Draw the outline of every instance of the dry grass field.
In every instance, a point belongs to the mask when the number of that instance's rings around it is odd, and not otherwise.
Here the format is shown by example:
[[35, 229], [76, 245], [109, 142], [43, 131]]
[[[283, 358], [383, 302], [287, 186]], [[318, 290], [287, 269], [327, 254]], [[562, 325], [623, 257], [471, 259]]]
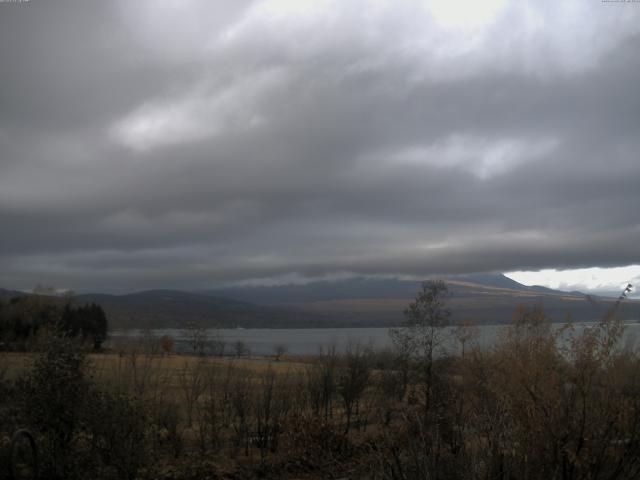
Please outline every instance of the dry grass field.
[[[132, 369], [148, 370], [155, 375], [162, 374], [166, 386], [176, 386], [179, 375], [186, 369], [198, 364], [204, 368], [215, 368], [224, 369], [232, 367], [242, 372], [250, 372], [258, 376], [272, 370], [275, 374], [289, 374], [294, 375], [303, 373], [311, 362], [312, 358], [285, 356], [277, 360], [269, 356], [255, 356], [238, 358], [229, 356], [221, 357], [174, 354], [167, 355], [147, 354], [132, 351], [125, 353], [92, 353], [87, 355], [88, 375], [106, 381], [115, 381], [121, 376], [126, 376], [130, 374]], [[0, 352], [0, 377], [9, 380], [14, 380], [29, 370], [38, 353], [28, 352]]]
[[0, 377], [9, 380], [13, 380], [29, 369], [32, 364], [36, 354], [30, 353], [4, 352], [0, 352]]

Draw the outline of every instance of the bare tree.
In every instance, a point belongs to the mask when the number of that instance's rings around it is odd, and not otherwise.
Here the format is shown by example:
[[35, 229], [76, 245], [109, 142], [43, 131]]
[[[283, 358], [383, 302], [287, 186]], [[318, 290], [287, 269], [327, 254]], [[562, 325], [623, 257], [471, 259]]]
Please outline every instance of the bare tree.
[[135, 341], [125, 347], [119, 354], [118, 375], [121, 379], [120, 386], [123, 387], [127, 384], [131, 387], [136, 395], [142, 397], [150, 390], [155, 395], [162, 382], [161, 381], [167, 373], [162, 371], [162, 362], [159, 357], [160, 347], [160, 341], [148, 330], [142, 330]]
[[432, 398], [434, 357], [437, 351], [441, 347], [445, 337], [443, 328], [449, 325], [450, 310], [446, 306], [449, 295], [448, 289], [445, 283], [439, 280], [430, 280], [422, 283], [422, 289], [404, 312], [406, 319], [403, 326], [389, 330], [391, 338], [401, 355], [415, 360], [419, 377], [418, 381], [423, 387], [425, 410], [429, 410]]
[[255, 440], [260, 452], [263, 462], [267, 451], [270, 445], [275, 444], [275, 439], [279, 425], [279, 407], [277, 395], [276, 374], [270, 367], [261, 377], [261, 383], [253, 404], [255, 420]]
[[461, 353], [462, 358], [466, 357], [465, 356], [467, 344], [477, 338], [478, 332], [472, 321], [466, 320], [457, 325], [453, 331], [453, 335], [459, 344], [460, 345]]
[[198, 355], [202, 355], [205, 353], [208, 346], [208, 333], [206, 328], [197, 324], [194, 322], [188, 322], [183, 333], [193, 353]]
[[212, 333], [212, 337], [209, 342], [212, 354], [216, 356], [223, 356], [225, 352], [226, 344], [226, 340], [225, 342], [224, 335], [219, 327], [214, 328]]
[[313, 411], [317, 415], [323, 413], [325, 420], [333, 415], [333, 400], [336, 390], [336, 382], [337, 356], [335, 346], [331, 346], [325, 353], [321, 350], [316, 363], [309, 366], [306, 371], [307, 385], [307, 390]]
[[245, 456], [249, 456], [250, 437], [251, 433], [252, 407], [254, 401], [252, 380], [253, 376], [248, 370], [237, 370], [235, 377], [231, 380], [229, 400], [233, 410], [233, 418], [232, 422], [234, 433], [234, 446], [236, 450], [244, 446]]
[[197, 403], [204, 392], [206, 387], [206, 366], [204, 358], [196, 361], [186, 361], [178, 373], [178, 380], [183, 396], [187, 418], [187, 423], [188, 427], [192, 427], [194, 407]]
[[247, 346], [245, 342], [241, 340], [237, 340], [233, 345], [236, 357], [240, 357], [245, 356], [250, 354], [249, 348]]
[[276, 361], [279, 361], [283, 355], [287, 354], [287, 346], [283, 344], [279, 343], [280, 344], [274, 344], [273, 349], [275, 356]]
[[370, 351], [357, 344], [350, 344], [347, 348], [344, 358], [345, 364], [339, 371], [337, 381], [338, 391], [343, 401], [344, 409], [346, 418], [345, 433], [348, 433], [350, 429], [354, 412], [359, 414], [359, 402], [369, 382], [371, 368], [370, 359]]

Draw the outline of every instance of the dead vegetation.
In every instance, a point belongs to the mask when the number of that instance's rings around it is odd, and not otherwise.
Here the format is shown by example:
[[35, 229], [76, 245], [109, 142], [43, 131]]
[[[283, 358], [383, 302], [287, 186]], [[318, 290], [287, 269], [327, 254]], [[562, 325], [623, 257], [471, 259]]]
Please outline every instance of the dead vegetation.
[[52, 337], [36, 355], [2, 353], [0, 416], [0, 431], [7, 433], [19, 425], [32, 429], [42, 454], [42, 471], [46, 478], [353, 478], [389, 480], [426, 479], [632, 479], [640, 471], [640, 359], [633, 349], [619, 347], [623, 328], [613, 311], [598, 324], [580, 333], [569, 325], [555, 330], [541, 308], [520, 309], [500, 340], [489, 350], [475, 346], [473, 325], [467, 324], [454, 330], [462, 354], [452, 357], [441, 351], [443, 328], [448, 322], [446, 285], [430, 283], [407, 310], [407, 324], [393, 332], [394, 351], [376, 352], [355, 343], [342, 353], [330, 348], [306, 363], [261, 359], [170, 355], [152, 338], [141, 338], [138, 344], [115, 354], [87, 354], [72, 340]]

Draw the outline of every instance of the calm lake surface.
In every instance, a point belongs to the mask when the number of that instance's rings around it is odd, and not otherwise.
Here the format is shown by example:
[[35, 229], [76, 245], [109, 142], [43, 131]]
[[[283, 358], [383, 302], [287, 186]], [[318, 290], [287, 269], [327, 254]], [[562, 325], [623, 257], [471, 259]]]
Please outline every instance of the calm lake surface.
[[[235, 342], [242, 341], [253, 355], [273, 355], [277, 345], [283, 345], [289, 354], [301, 355], [316, 354], [321, 350], [335, 346], [338, 351], [343, 351], [350, 343], [381, 349], [392, 345], [388, 328], [317, 328], [314, 329], [207, 329], [207, 340], [212, 341], [222, 341], [226, 344], [225, 353], [233, 354]], [[188, 333], [181, 329], [156, 329], [151, 331], [129, 330], [114, 330], [110, 336], [110, 341], [114, 344], [136, 341], [147, 334], [157, 338], [167, 334], [173, 339], [176, 351], [189, 352]], [[472, 341], [483, 347], [488, 347], [500, 339], [506, 327], [502, 325], [475, 326], [476, 338]], [[636, 348], [640, 335], [640, 323], [634, 320], [628, 320], [624, 322], [626, 326], [622, 343], [624, 348]], [[576, 333], [595, 324], [574, 324]], [[444, 345], [450, 351], [454, 351], [458, 348], [453, 340]], [[452, 333], [453, 328], [447, 328], [444, 333]], [[554, 324], [554, 328], [561, 328], [564, 324]]]

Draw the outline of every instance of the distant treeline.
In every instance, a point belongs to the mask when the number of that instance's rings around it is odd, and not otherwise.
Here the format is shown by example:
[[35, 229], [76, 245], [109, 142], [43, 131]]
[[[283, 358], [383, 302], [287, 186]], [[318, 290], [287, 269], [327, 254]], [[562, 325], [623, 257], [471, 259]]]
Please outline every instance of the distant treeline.
[[99, 350], [107, 335], [108, 323], [105, 313], [101, 306], [94, 303], [77, 306], [73, 306], [70, 301], [53, 297], [34, 295], [25, 295], [11, 298], [8, 302], [0, 302], [0, 349], [30, 350], [41, 332], [55, 333], [72, 338], [80, 338], [84, 341], [91, 342], [95, 350]]

